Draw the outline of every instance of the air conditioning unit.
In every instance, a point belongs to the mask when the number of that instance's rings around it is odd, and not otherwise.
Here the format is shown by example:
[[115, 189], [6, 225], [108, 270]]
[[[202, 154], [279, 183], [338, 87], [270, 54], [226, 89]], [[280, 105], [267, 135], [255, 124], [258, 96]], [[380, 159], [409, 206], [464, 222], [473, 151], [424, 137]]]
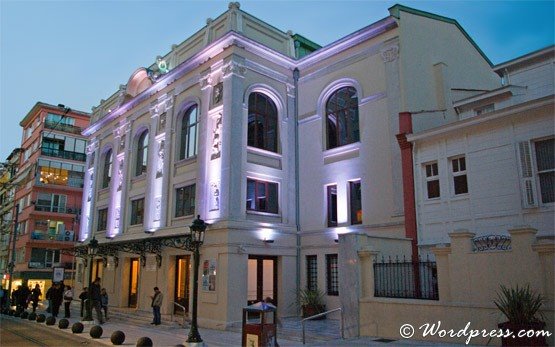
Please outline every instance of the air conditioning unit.
[[73, 241], [74, 239], [74, 231], [72, 230], [65, 230], [64, 235], [64, 241]]

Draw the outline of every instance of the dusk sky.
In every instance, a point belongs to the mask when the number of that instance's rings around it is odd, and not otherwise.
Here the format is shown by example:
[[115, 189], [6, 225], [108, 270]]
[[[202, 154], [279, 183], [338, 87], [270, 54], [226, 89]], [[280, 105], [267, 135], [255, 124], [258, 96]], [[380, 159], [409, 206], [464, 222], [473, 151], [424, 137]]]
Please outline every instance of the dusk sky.
[[[114, 93], [120, 84], [125, 84], [136, 68], [150, 66], [158, 55], [165, 55], [173, 44], [178, 44], [203, 27], [208, 17], [215, 18], [228, 9], [228, 1], [0, 1], [0, 161], [4, 161], [13, 148], [20, 146], [22, 132], [19, 123], [36, 102], [40, 101], [56, 105], [60, 103], [77, 110], [91, 112], [91, 108]], [[497, 64], [550, 45], [554, 43], [554, 1], [404, 1], [398, 3], [421, 10], [456, 19], [475, 41], [493, 63]], [[398, 2], [392, 1], [303, 1], [241, 1], [241, 9], [284, 31], [291, 30], [304, 36], [321, 45], [327, 44], [387, 16], [387, 9]]]

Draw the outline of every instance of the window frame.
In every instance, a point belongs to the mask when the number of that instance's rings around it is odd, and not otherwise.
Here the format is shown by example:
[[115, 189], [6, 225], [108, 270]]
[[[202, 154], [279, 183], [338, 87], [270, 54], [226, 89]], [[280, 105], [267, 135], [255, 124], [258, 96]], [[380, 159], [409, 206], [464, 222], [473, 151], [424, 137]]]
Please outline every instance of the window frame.
[[104, 154], [103, 166], [102, 171], [102, 182], [101, 189], [108, 188], [110, 185], [112, 176], [113, 158], [113, 151], [110, 147]]
[[328, 296], [339, 296], [339, 288], [338, 265], [338, 253], [332, 254], [326, 254], [326, 292]]
[[[439, 172], [439, 165], [438, 161], [430, 161], [422, 164], [422, 168], [424, 180], [425, 192], [425, 200], [436, 200], [441, 198], [441, 188]], [[430, 198], [430, 193], [429, 184], [437, 181], [438, 195]], [[430, 171], [431, 175], [428, 175], [428, 167], [430, 167]], [[435, 166], [435, 176], [434, 173], [434, 164]]]
[[[246, 197], [246, 201], [247, 205], [246, 208], [247, 212], [264, 213], [275, 215], [279, 215], [279, 209], [280, 205], [279, 200], [279, 183], [275, 182], [267, 181], [260, 180], [255, 178], [247, 177], [247, 182], [246, 189], [247, 187]], [[275, 212], [270, 211], [269, 206], [271, 205], [268, 203], [270, 200], [270, 185], [275, 185], [276, 198], [275, 204], [276, 208]], [[263, 184], [265, 187], [266, 201], [266, 208], [262, 209], [260, 206], [260, 199], [258, 192], [259, 184]], [[254, 204], [255, 208], [249, 208], [249, 181], [254, 182]]]
[[[325, 128], [325, 132], [326, 136], [325, 141], [326, 150], [332, 149], [358, 142], [360, 142], [360, 117], [358, 91], [356, 87], [348, 84], [347, 86], [342, 86], [333, 90], [326, 99], [324, 106]], [[343, 94], [350, 93], [350, 92], [354, 93], [354, 102], [345, 103], [347, 106], [340, 108], [330, 108], [330, 103], [335, 96], [337, 98]], [[350, 114], [351, 109], [355, 111], [356, 123], [351, 119]], [[341, 137], [342, 129], [341, 124], [346, 128], [345, 133], [345, 138]], [[335, 127], [333, 130], [330, 124], [333, 120], [330, 117], [335, 117]], [[335, 140], [332, 141], [331, 133], [335, 133]], [[340, 116], [344, 120], [341, 122]], [[353, 99], [352, 97], [348, 99]], [[355, 130], [350, 130], [352, 128]]]
[[[174, 218], [177, 218], [193, 216], [195, 215], [196, 205], [196, 183], [178, 187], [175, 188], [175, 199]], [[188, 193], [190, 198], [192, 196], [193, 201], [192, 208], [192, 213], [185, 213], [188, 211], [185, 207], [185, 200], [182, 204], [183, 208], [179, 211], [178, 209], [179, 205], [179, 190], [184, 190], [183, 195], [185, 195], [185, 189], [190, 189], [193, 191]], [[184, 213], [179, 215], [178, 212], [182, 212]], [[191, 209], [191, 206], [188, 207]]]
[[[279, 153], [279, 124], [278, 120], [279, 116], [279, 111], [277, 105], [269, 95], [258, 91], [254, 91], [249, 94], [247, 112], [247, 146], [275, 153]], [[258, 102], [261, 98], [264, 106], [264, 111], [259, 110]], [[273, 141], [270, 142], [271, 126], [273, 126], [274, 132], [273, 137]], [[253, 119], [254, 128], [251, 128], [251, 116]], [[259, 122], [263, 124], [262, 129], [260, 130]], [[253, 105], [251, 105], [251, 98], [254, 98]], [[262, 144], [258, 143], [260, 139], [260, 135]], [[263, 134], [258, 134], [261, 130]], [[255, 132], [251, 135], [251, 131]]]
[[317, 255], [306, 255], [306, 290], [318, 290], [318, 268]]
[[[337, 184], [331, 184], [326, 186], [326, 193], [327, 215], [327, 227], [336, 227], [338, 224], [338, 216], [337, 193]], [[335, 188], [335, 201], [333, 198], [333, 191]], [[335, 216], [335, 220], [333, 220], [334, 214]], [[335, 202], [335, 207], [334, 205]]]
[[149, 141], [150, 141], [149, 137], [149, 133], [148, 129], [144, 129], [138, 136], [137, 138], [135, 154], [136, 158], [135, 159], [135, 164], [134, 177], [138, 177], [146, 173], [148, 169], [148, 153]]
[[108, 218], [108, 206], [104, 208], [98, 209], [97, 216], [97, 231], [105, 231], [107, 230]]
[[[179, 137], [178, 146], [179, 144], [178, 155], [178, 160], [182, 160], [192, 158], [197, 156], [198, 146], [198, 135], [199, 113], [199, 108], [196, 103], [187, 107], [185, 111], [180, 118]], [[194, 152], [190, 153], [190, 138], [193, 131], [194, 133], [194, 146], [193, 151]], [[195, 122], [193, 123], [190, 122], [192, 112], [196, 112], [195, 117]]]
[[[551, 168], [543, 170], [540, 170], [540, 163], [538, 155], [537, 144], [543, 142], [551, 141], [555, 141], [555, 138], [552, 137], [548, 138], [544, 138], [536, 139], [531, 141], [533, 145], [533, 157], [534, 163], [533, 167], [535, 172], [534, 171], [534, 176], [537, 182], [536, 184], [539, 195], [539, 200], [542, 205], [553, 204], [555, 203], [555, 198], [553, 201], [549, 201], [545, 202], [543, 193], [541, 175], [549, 174], [550, 173], [555, 172], [555, 165]], [[551, 194], [553, 195], [553, 191]]]
[[[349, 181], [349, 199], [350, 221], [350, 225], [358, 225], [363, 224], [362, 200], [362, 190], [361, 179]], [[358, 216], [355, 210], [356, 210], [354, 204], [357, 201], [354, 198], [356, 194], [354, 193], [353, 188], [358, 185], [359, 189], [360, 198], [359, 203], [360, 207], [359, 212], [360, 210], [360, 220], [358, 220]]]
[[[458, 156], [450, 157], [449, 159], [451, 179], [452, 193], [453, 196], [461, 196], [465, 195], [469, 193], [468, 181], [468, 177], [466, 161], [466, 155], [460, 155]], [[466, 192], [457, 193], [457, 177], [465, 177]], [[461, 167], [461, 158], [464, 162], [464, 171]], [[454, 163], [457, 162], [457, 168], [455, 169]]]
[[[144, 223], [144, 205], [145, 199], [146, 198], [142, 197], [140, 198], [132, 199], [131, 202], [130, 207], [131, 211], [130, 226], [141, 225], [145, 224]], [[139, 201], [141, 201], [140, 205]]]

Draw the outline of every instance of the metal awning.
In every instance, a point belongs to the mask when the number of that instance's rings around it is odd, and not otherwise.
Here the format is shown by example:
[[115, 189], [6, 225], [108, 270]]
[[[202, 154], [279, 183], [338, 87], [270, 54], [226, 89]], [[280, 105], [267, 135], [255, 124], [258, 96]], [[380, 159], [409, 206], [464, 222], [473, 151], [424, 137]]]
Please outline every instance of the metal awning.
[[[107, 266], [107, 257], [114, 257], [116, 268], [118, 263], [118, 256], [119, 252], [133, 253], [139, 255], [142, 267], [146, 265], [146, 254], [155, 254], [158, 268], [161, 266], [162, 252], [163, 247], [167, 247], [181, 249], [189, 251], [193, 251], [193, 247], [190, 234], [184, 235], [176, 235], [140, 238], [128, 240], [101, 242], [99, 241], [96, 256], [103, 259], [104, 266]], [[60, 249], [62, 253], [85, 259], [88, 258], [88, 244], [81, 244], [70, 248]]]

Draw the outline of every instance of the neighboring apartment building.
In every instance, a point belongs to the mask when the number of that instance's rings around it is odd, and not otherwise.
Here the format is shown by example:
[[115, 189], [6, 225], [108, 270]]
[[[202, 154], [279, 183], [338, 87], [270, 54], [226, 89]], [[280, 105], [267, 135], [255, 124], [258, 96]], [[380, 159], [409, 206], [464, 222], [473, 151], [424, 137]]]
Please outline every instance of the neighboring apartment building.
[[[458, 114], [448, 103], [449, 88], [493, 90], [501, 85], [488, 60], [455, 20], [396, 5], [387, 17], [322, 48], [299, 35], [285, 33], [240, 10], [238, 3], [231, 3], [227, 11], [173, 49], [150, 67], [137, 69], [119, 91], [93, 109], [91, 124], [83, 133], [89, 137], [80, 240], [87, 242], [94, 236], [100, 242], [99, 253], [93, 267], [93, 277], [100, 276], [114, 306], [149, 310], [151, 289], [156, 284], [165, 295], [162, 314], [173, 313], [175, 301], [189, 307], [191, 253], [180, 249], [177, 240], [187, 232], [196, 214], [210, 223], [201, 252], [202, 278], [199, 296], [199, 321], [202, 326], [224, 329], [241, 321], [242, 307], [270, 296], [283, 316], [297, 314], [293, 306], [297, 286], [323, 289], [329, 309], [339, 306], [340, 268], [349, 264], [340, 261], [338, 238], [340, 234], [366, 235], [378, 241], [395, 240], [405, 245], [400, 250], [410, 255], [415, 229], [406, 230], [404, 211], [408, 201], [403, 195], [401, 153], [397, 140], [400, 112], [426, 110], [442, 113], [442, 117], [414, 119], [414, 128], [420, 131], [458, 120]], [[77, 286], [87, 286], [82, 262], [78, 266]]]
[[[489, 235], [508, 235], [507, 229], [524, 225], [537, 229], [539, 237], [554, 237], [555, 187], [554, 68], [554, 47], [552, 46], [495, 66], [493, 70], [502, 77], [504, 84], [492, 90], [480, 91], [477, 87], [472, 90], [450, 89], [452, 104], [458, 115], [458, 119], [446, 125], [411, 134], [406, 137], [414, 145], [414, 161], [416, 204], [418, 227], [418, 244], [426, 249], [449, 241], [448, 233], [456, 230], [465, 229], [481, 237]], [[412, 120], [431, 116], [426, 114], [412, 115]]]
[[14, 283], [13, 288], [25, 281], [33, 286], [37, 282], [43, 289], [50, 286], [53, 274], [53, 267], [63, 267], [65, 271], [65, 280], [70, 281], [72, 277], [73, 256], [60, 253], [60, 249], [73, 245], [78, 234], [85, 166], [86, 138], [80, 133], [89, 123], [90, 117], [88, 113], [72, 110], [61, 105], [56, 106], [38, 102], [20, 122], [23, 132], [15, 198], [15, 204], [19, 204], [16, 250], [16, 260], [13, 278]]
[[0, 170], [0, 272], [2, 275], [2, 286], [6, 289], [6, 283], [9, 278], [8, 275], [9, 272], [8, 267], [10, 260], [9, 256], [10, 242], [13, 233], [14, 213], [14, 199], [17, 182], [15, 181], [20, 160], [21, 148], [16, 148], [10, 153], [5, 162], [1, 163]]

